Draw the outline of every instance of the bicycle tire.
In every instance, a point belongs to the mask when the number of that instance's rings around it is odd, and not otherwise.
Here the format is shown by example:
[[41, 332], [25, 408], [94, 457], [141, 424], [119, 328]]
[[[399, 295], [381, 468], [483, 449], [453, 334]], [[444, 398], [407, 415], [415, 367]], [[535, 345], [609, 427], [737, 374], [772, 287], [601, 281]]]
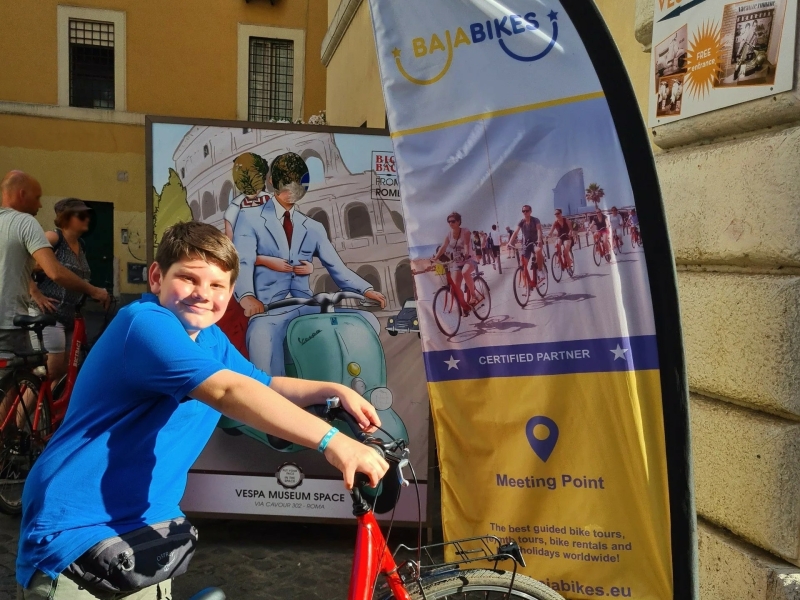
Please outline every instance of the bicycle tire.
[[543, 265], [544, 277], [542, 281], [539, 281], [538, 269], [536, 274], [537, 282], [535, 289], [541, 298], [545, 297], [549, 288], [549, 276], [547, 267], [546, 263]]
[[480, 321], [484, 321], [489, 317], [491, 310], [491, 295], [489, 287], [483, 277], [477, 277], [474, 281], [476, 290], [484, 299], [479, 303], [473, 307], [473, 312]]
[[558, 283], [560, 282], [563, 271], [560, 260], [558, 260], [559, 257], [557, 253], [553, 253], [551, 260], [551, 268], [553, 275], [554, 280]]
[[600, 265], [602, 260], [602, 256], [601, 251], [598, 246], [598, 242], [593, 245], [593, 259], [595, 263], [598, 268]]
[[566, 268], [567, 272], [572, 279], [574, 277], [575, 269], [575, 258], [571, 247], [569, 250], [570, 265]]
[[[458, 331], [460, 327], [461, 317], [461, 309], [457, 300], [451, 290], [449, 286], [444, 286], [438, 290], [434, 297], [433, 308], [435, 321], [441, 333], [448, 337], [454, 336]], [[445, 322], [445, 315], [447, 315], [455, 321], [455, 325], [453, 326]], [[440, 302], [445, 303], [439, 308]], [[442, 315], [439, 314], [441, 309]]]
[[516, 269], [513, 282], [515, 299], [520, 306], [524, 308], [528, 304], [530, 297], [530, 287], [524, 272], [524, 268], [520, 266]]
[[[45, 402], [42, 407], [37, 435], [32, 435], [31, 429], [32, 421], [26, 420], [22, 429], [12, 428], [14, 433], [13, 438], [7, 434], [0, 435], [0, 512], [10, 515], [20, 514], [22, 509], [22, 492], [27, 475], [43, 450], [51, 428], [49, 404]], [[43, 380], [30, 371], [17, 371], [9, 378], [15, 389], [19, 390], [20, 386], [24, 386], [23, 390], [28, 390], [37, 397]], [[5, 395], [5, 391], [0, 390], [0, 394]]]
[[[418, 585], [408, 584], [409, 593], [412, 600], [443, 600], [447, 599], [472, 600], [500, 600], [506, 597], [512, 582], [512, 572], [484, 569], [469, 569], [428, 581], [422, 581], [423, 594]], [[524, 600], [564, 600], [563, 596], [543, 583], [521, 574], [515, 574], [509, 597]]]

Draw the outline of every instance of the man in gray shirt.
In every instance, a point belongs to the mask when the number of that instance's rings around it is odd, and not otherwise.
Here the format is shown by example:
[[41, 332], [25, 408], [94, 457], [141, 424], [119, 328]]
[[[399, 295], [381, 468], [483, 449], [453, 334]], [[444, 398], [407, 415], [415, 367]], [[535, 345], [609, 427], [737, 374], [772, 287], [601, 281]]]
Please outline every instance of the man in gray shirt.
[[[106, 290], [93, 286], [70, 271], [59, 263], [41, 227], [34, 217], [41, 207], [42, 186], [34, 179], [22, 171], [10, 171], [0, 183], [2, 202], [0, 209], [0, 357], [8, 357], [10, 352], [31, 351], [30, 334], [13, 326], [14, 315], [26, 314], [30, 298], [29, 289], [32, 271], [36, 262], [54, 282], [70, 290], [86, 294], [107, 307], [109, 296]], [[7, 373], [0, 368], [0, 382]]]

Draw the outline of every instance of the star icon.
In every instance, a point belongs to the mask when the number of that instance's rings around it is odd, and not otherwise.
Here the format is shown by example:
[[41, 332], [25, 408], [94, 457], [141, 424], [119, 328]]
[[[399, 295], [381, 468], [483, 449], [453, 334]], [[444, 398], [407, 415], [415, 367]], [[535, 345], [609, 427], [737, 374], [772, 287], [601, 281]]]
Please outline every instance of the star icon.
[[553, 10], [552, 10], [548, 13], [547, 17], [548, 16], [551, 22], [557, 20], [557, 12]]
[[444, 361], [448, 366], [448, 371], [452, 369], [454, 369], [458, 370], [458, 366], [456, 365], [461, 361], [456, 359], [451, 355], [449, 360]]
[[622, 348], [618, 342], [616, 349], [609, 350], [615, 355], [614, 360], [621, 359], [625, 360], [625, 356], [628, 351], [628, 348]]
[[398, 48], [394, 48], [394, 49], [392, 52], [392, 53], [395, 58], [399, 58], [401, 54], [401, 50]]

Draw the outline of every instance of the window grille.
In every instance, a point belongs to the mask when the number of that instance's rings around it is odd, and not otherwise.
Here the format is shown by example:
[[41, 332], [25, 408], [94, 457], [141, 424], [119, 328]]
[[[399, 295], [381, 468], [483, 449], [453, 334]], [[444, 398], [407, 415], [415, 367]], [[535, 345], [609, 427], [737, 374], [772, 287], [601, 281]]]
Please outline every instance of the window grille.
[[255, 121], [283, 120], [291, 121], [293, 116], [293, 77], [294, 63], [293, 41], [251, 37], [249, 43], [248, 120]]
[[69, 19], [69, 60], [70, 106], [88, 108], [115, 109], [114, 60], [114, 23]]

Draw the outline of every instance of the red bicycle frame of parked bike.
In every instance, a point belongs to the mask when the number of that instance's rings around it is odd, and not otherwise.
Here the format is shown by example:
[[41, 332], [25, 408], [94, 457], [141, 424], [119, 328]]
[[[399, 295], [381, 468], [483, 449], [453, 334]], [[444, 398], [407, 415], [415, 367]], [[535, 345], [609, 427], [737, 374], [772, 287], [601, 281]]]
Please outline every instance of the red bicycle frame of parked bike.
[[[67, 372], [63, 379], [63, 389], [58, 389], [62, 382], [58, 382], [53, 389], [48, 385], [41, 385], [39, 390], [31, 425], [31, 431], [39, 432], [43, 406], [46, 402], [50, 421], [50, 426], [47, 434], [42, 436], [43, 441], [47, 442], [64, 418], [75, 383], [80, 365], [81, 350], [85, 347], [88, 342], [86, 334], [85, 320], [78, 310], [74, 320], [74, 326]], [[11, 419], [16, 417], [17, 411], [27, 390], [23, 385], [18, 391], [0, 427], [0, 431], [4, 431]], [[4, 367], [18, 359], [0, 360], [0, 367]], [[57, 398], [53, 399], [53, 390], [58, 390]]]
[[395, 600], [411, 600], [404, 584], [397, 571], [397, 566], [372, 511], [357, 516], [357, 528], [356, 545], [347, 600], [371, 600], [376, 579], [378, 575], [384, 575]]

